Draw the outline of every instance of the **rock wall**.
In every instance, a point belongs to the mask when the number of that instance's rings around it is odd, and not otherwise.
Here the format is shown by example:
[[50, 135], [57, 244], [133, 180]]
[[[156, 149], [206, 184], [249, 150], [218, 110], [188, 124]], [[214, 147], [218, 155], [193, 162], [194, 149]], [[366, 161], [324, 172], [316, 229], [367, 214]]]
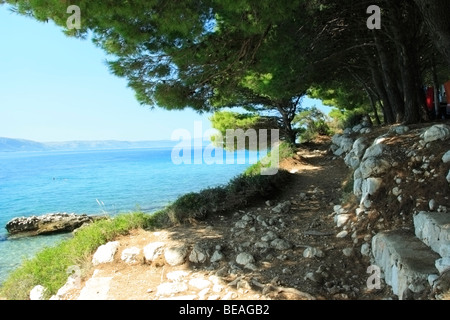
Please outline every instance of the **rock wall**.
[[[448, 231], [450, 227], [450, 200], [446, 183], [450, 183], [450, 154], [448, 140], [450, 140], [450, 127], [444, 123], [414, 130], [402, 125], [391, 127], [387, 133], [379, 136], [365, 134], [365, 131], [348, 129], [342, 134], [335, 135], [332, 139], [333, 145], [330, 149], [336, 157], [341, 157], [349, 168], [353, 170], [353, 193], [357, 198], [359, 205], [354, 214], [340, 207], [335, 209], [335, 221], [338, 227], [348, 229], [348, 220], [354, 225], [356, 221], [367, 219], [368, 215], [380, 209], [380, 203], [374, 203], [374, 199], [390, 199], [383, 202], [384, 210], [390, 211], [391, 217], [411, 217], [411, 223], [392, 230], [383, 230], [382, 223], [384, 219], [379, 218], [377, 232], [367, 224], [368, 240], [371, 236], [373, 241], [364, 243], [361, 247], [361, 254], [370, 255], [372, 261], [383, 270], [385, 282], [392, 287], [394, 293], [401, 299], [409, 299], [415, 294], [421, 294], [428, 286], [435, 290], [438, 286], [435, 280], [450, 272], [450, 237]], [[420, 211], [425, 209], [431, 213]]]

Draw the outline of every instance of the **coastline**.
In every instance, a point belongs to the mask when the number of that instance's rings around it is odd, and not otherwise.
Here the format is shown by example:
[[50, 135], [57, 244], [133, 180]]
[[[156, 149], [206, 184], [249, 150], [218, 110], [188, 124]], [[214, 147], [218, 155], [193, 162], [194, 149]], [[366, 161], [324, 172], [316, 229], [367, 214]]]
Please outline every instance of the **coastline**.
[[[248, 205], [256, 198], [273, 193], [275, 189], [286, 185], [286, 178], [289, 174], [284, 172], [271, 176], [261, 176], [256, 174], [261, 168], [260, 162], [248, 168], [245, 172], [231, 180], [228, 185], [204, 189], [199, 192], [191, 192], [183, 195], [173, 202], [162, 209], [151, 213], [134, 212], [118, 214], [109, 221], [110, 225], [105, 226], [104, 221], [93, 223], [93, 228], [110, 228], [117, 220], [119, 225], [128, 223], [119, 220], [131, 218], [131, 226], [119, 226], [118, 230], [114, 231], [95, 230], [94, 233], [101, 233], [94, 236], [96, 238], [101, 238], [102, 241], [92, 244], [88, 251], [90, 252], [113, 236], [125, 233], [134, 228], [139, 227], [148, 229], [165, 228], [175, 225], [187, 223], [193, 219], [202, 219], [208, 214], [215, 214], [229, 212]], [[35, 270], [32, 264], [48, 254], [53, 255], [68, 243], [73, 242], [82, 237], [84, 233], [89, 234], [91, 228], [86, 227], [74, 237], [64, 241], [51, 248], [46, 248], [39, 252], [31, 259], [27, 260], [19, 267], [11, 272], [0, 288], [0, 292], [9, 291], [11, 287], [17, 286], [17, 281], [30, 276], [30, 272], [27, 268]], [[55, 290], [64, 284], [67, 274], [62, 271], [57, 283], [49, 286]], [[228, 194], [232, 201], [223, 202], [223, 196]], [[27, 298], [21, 294], [16, 292], [12, 296], [19, 296], [21, 300]], [[291, 152], [285, 152], [283, 156], [292, 156]], [[89, 252], [83, 252], [83, 256]], [[111, 235], [104, 235], [110, 232]]]

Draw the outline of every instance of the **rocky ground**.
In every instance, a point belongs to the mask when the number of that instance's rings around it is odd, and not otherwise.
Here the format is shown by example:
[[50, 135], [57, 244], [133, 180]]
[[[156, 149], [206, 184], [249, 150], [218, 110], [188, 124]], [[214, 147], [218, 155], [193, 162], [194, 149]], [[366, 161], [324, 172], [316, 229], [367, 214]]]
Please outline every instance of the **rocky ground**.
[[[337, 158], [329, 151], [330, 140], [301, 147], [295, 157], [284, 162], [280, 165], [295, 176], [293, 182], [278, 199], [269, 201], [262, 199], [259, 205], [226, 216], [212, 217], [196, 224], [178, 226], [156, 232], [137, 230], [117, 240], [119, 244], [113, 262], [100, 264], [92, 268], [88, 274], [83, 275], [79, 288], [60, 295], [60, 299], [114, 299], [118, 300], [191, 299], [232, 299], [243, 300], [286, 299], [291, 300], [328, 299], [376, 299], [395, 298], [384, 284], [380, 289], [370, 290], [367, 285], [370, 274], [366, 271], [370, 265], [369, 257], [361, 254], [361, 243], [370, 241], [370, 235], [365, 235], [364, 240], [338, 228], [334, 219], [335, 206], [341, 204], [344, 184], [348, 178], [349, 170], [341, 159]], [[155, 250], [152, 261], [148, 260], [148, 244], [161, 243], [166, 252], [170, 250], [184, 252], [184, 263], [168, 263], [167, 254], [158, 255]], [[132, 263], [120, 259], [131, 248], [137, 248]], [[147, 247], [147, 253], [145, 258], [143, 249]]]
[[[292, 173], [293, 181], [277, 199], [263, 199], [253, 206], [225, 216], [210, 217], [204, 221], [155, 231], [136, 230], [115, 240], [110, 262], [102, 263], [102, 257], [93, 257], [93, 264], [84, 274], [76, 273], [53, 299], [154, 300], [184, 299], [189, 300], [368, 300], [398, 299], [382, 279], [374, 278], [370, 253], [371, 238], [378, 232], [395, 228], [411, 228], [413, 212], [434, 206], [433, 210], [444, 210], [449, 204], [449, 194], [445, 176], [449, 168], [442, 165], [442, 155], [450, 149], [449, 141], [421, 144], [420, 134], [430, 123], [412, 127], [400, 137], [387, 127], [374, 129], [363, 134], [370, 141], [386, 133], [384, 143], [391, 148], [389, 169], [378, 175], [383, 181], [382, 187], [368, 194], [363, 204], [355, 194], [354, 170], [349, 167], [349, 157], [337, 156], [330, 139], [325, 139], [300, 147], [296, 156], [281, 163], [282, 168]], [[417, 299], [431, 299], [430, 292], [425, 292]], [[354, 141], [362, 135], [349, 133]]]

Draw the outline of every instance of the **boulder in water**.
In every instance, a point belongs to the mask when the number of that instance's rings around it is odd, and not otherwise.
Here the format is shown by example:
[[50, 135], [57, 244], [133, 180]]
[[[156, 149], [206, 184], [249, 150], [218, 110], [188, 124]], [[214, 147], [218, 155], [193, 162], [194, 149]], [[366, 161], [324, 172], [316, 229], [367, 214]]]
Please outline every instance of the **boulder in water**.
[[86, 223], [89, 223], [105, 217], [93, 216], [89, 216], [85, 214], [63, 213], [51, 213], [40, 216], [22, 217], [18, 217], [11, 220], [6, 224], [6, 229], [10, 235], [19, 236], [26, 236], [43, 235], [59, 233], [71, 232]]

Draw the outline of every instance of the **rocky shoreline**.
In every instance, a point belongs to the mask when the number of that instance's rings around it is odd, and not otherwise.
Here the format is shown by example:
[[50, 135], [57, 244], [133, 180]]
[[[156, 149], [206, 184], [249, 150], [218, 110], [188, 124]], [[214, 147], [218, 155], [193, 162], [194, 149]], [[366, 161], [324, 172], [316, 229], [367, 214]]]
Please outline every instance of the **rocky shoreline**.
[[5, 227], [9, 234], [8, 238], [24, 237], [29, 236], [46, 235], [71, 232], [83, 226], [83, 225], [91, 223], [97, 220], [108, 218], [105, 216], [90, 216], [86, 214], [64, 213], [49, 213], [41, 216], [17, 217], [8, 222]]

